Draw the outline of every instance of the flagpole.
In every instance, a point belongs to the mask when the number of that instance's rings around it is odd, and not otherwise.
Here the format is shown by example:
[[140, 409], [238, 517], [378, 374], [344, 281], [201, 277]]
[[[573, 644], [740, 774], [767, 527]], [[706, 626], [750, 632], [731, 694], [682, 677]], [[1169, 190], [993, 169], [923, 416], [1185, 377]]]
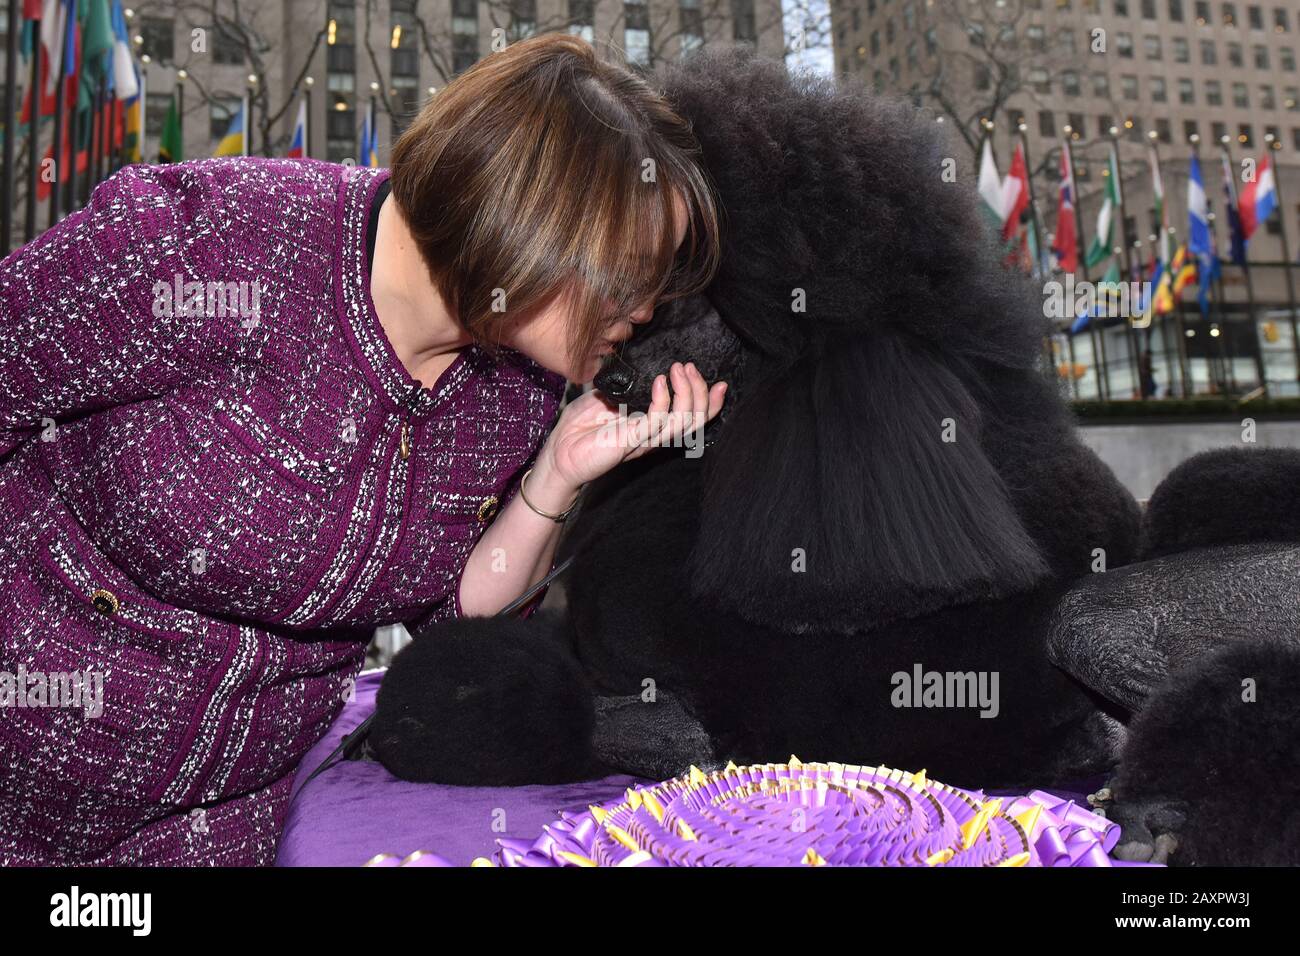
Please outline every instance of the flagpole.
[[4, 104], [3, 173], [3, 183], [0, 187], [0, 201], [3, 205], [0, 215], [0, 255], [8, 255], [11, 248], [15, 166], [16, 100], [17, 91], [18, 35], [21, 28], [21, 0], [9, 0], [8, 25]]
[[246, 96], [245, 124], [245, 156], [252, 155], [254, 149], [253, 142], [254, 120], [253, 113], [255, 96], [257, 85], [257, 74], [249, 74]]
[[304, 158], [312, 158], [312, 90], [314, 83], [313, 77], [307, 76], [303, 79], [304, 87], [305, 116], [304, 123]]
[[[1115, 189], [1119, 202], [1119, 245], [1123, 252], [1123, 270], [1128, 281], [1132, 282], [1132, 267], [1131, 248], [1127, 238], [1125, 192], [1123, 188], [1120, 154], [1118, 147], [1119, 128], [1113, 125], [1110, 129], [1113, 164], [1116, 178]], [[1140, 369], [1137, 353], [1138, 347], [1136, 331], [1133, 327], [1131, 315], [1126, 320], [1129, 342], [1131, 371], [1140, 395]]]
[[[1260, 340], [1253, 287], [1253, 277], [1248, 267], [1248, 251], [1243, 240], [1243, 261], [1238, 264], [1243, 274], [1247, 296], [1247, 306], [1256, 346], [1256, 366], [1260, 384], [1266, 399], [1269, 394], [1265, 365], [1263, 359], [1263, 346]], [[1234, 167], [1230, 146], [1230, 139], [1226, 134], [1219, 139], [1224, 165], [1225, 187], [1228, 191], [1227, 201], [1239, 210], [1235, 184], [1232, 177]], [[1232, 238], [1232, 220], [1229, 216], [1229, 243], [1231, 248]], [[1238, 210], [1238, 224], [1241, 218]], [[1300, 359], [1296, 367], [1300, 369]], [[1296, 352], [1299, 360], [1300, 352]]]
[[62, 52], [56, 80], [55, 96], [56, 96], [52, 151], [54, 177], [51, 183], [48, 226], [52, 227], [60, 220], [60, 193], [62, 185], [62, 176], [64, 120], [66, 92], [66, 75], [67, 63], [63, 61], [66, 56], [68, 37], [68, 33], [72, 28], [71, 18], [65, 18], [63, 36], [58, 38], [59, 48]]
[[[1077, 266], [1085, 283], [1090, 282], [1087, 261], [1087, 247], [1084, 233], [1082, 199], [1078, 190], [1073, 157], [1073, 150], [1069, 145], [1073, 132], [1072, 125], [1063, 126], [1070, 180], [1074, 191], [1075, 222], [1077, 249], [1076, 258]], [[1089, 332], [1093, 347], [1093, 363], [1098, 382], [1098, 398], [1103, 401], [1109, 400], [1109, 391], [1106, 373], [1106, 357], [1104, 341], [1101, 337], [1095, 322], [1089, 321]]]
[[250, 156], [250, 142], [251, 138], [250, 129], [250, 118], [251, 92], [247, 89], [241, 104], [242, 114], [242, 148], [241, 155], [245, 157]]
[[[1300, 337], [1297, 333], [1297, 310], [1295, 289], [1291, 270], [1292, 266], [1286, 227], [1286, 208], [1281, 192], [1281, 175], [1278, 163], [1273, 161], [1273, 186], [1276, 197], [1278, 221], [1283, 257], [1283, 269], [1287, 287], [1289, 316], [1296, 361], [1297, 380], [1300, 381]], [[1280, 144], [1271, 132], [1264, 135], [1265, 148], [1276, 154], [1280, 152]]]
[[40, 137], [39, 133], [43, 102], [43, 87], [41, 76], [43, 45], [41, 41], [41, 18], [32, 21], [31, 32], [32, 39], [31, 76], [29, 100], [31, 105], [28, 147], [28, 185], [25, 208], [24, 243], [30, 242], [35, 236], [38, 204], [36, 196], [40, 162], [39, 145]]
[[[1165, 241], [1168, 212], [1163, 185], [1163, 177], [1160, 172], [1160, 160], [1158, 148], [1158, 134], [1153, 129], [1148, 135], [1153, 177], [1152, 181], [1153, 197], [1160, 202], [1160, 219], [1157, 233], [1150, 236], [1152, 244], [1154, 260], [1160, 264], [1162, 277], [1169, 268], [1170, 264]], [[1160, 319], [1162, 348], [1166, 361], [1168, 357], [1168, 340], [1165, 316], [1161, 314]], [[1149, 323], [1147, 328], [1146, 341], [1147, 354], [1151, 353], [1154, 331]], [[1149, 307], [1152, 316], [1156, 316], [1156, 304], [1155, 299], [1158, 289], [1153, 285]], [[1159, 184], [1159, 196], [1154, 195]], [[1154, 377], [1154, 362], [1151, 370]]]

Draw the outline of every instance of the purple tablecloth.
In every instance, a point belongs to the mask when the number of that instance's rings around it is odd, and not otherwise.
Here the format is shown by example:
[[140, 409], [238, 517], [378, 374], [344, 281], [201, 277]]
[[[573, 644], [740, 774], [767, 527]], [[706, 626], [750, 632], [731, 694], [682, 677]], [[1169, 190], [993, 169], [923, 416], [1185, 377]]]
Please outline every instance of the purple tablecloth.
[[377, 854], [385, 852], [405, 856], [417, 850], [433, 851], [462, 866], [496, 851], [495, 840], [503, 836], [533, 839], [564, 810], [578, 810], [620, 796], [628, 786], [647, 781], [629, 776], [613, 776], [597, 781], [555, 786], [496, 787], [465, 787], [407, 782], [396, 778], [373, 761], [344, 761], [323, 773], [302, 790], [304, 780], [347, 735], [374, 710], [375, 695], [384, 673], [372, 672], [359, 677], [354, 701], [348, 703], [326, 735], [305, 757], [295, 779], [286, 823], [278, 848], [276, 866], [359, 866]]
[[[372, 713], [383, 671], [364, 674], [358, 679], [355, 700], [348, 703], [323, 739], [305, 756], [295, 780], [286, 823], [278, 849], [276, 866], [359, 866], [379, 853], [391, 853], [403, 857], [419, 849], [434, 852], [461, 866], [480, 856], [490, 857], [496, 849], [496, 840], [504, 836], [532, 840], [564, 810], [585, 810], [588, 806], [620, 797], [628, 786], [650, 781], [622, 774], [597, 781], [554, 786], [496, 787], [463, 787], [402, 781], [373, 761], [345, 761], [324, 772], [303, 790], [303, 782], [347, 734]], [[1083, 795], [1101, 784], [1097, 779], [1067, 790], [1052, 788], [1050, 792], [1085, 805]], [[989, 791], [991, 796], [1009, 791]]]

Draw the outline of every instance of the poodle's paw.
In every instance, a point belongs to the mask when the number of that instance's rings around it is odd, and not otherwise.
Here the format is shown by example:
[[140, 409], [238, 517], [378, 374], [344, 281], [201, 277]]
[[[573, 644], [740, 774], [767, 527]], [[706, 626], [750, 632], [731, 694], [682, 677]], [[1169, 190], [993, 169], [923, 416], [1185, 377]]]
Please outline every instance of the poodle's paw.
[[1300, 816], [1294, 811], [1300, 800], [1300, 744], [1294, 730], [1300, 723], [1300, 648], [1283, 643], [1268, 643], [1255, 646], [1232, 645], [1172, 674], [1131, 722], [1107, 808], [1107, 816], [1121, 825], [1120, 857], [1127, 859], [1146, 859], [1178, 865], [1300, 865]]
[[720, 767], [709, 735], [688, 707], [674, 695], [659, 689], [654, 702], [646, 702], [640, 694], [616, 697], [601, 697], [596, 700], [597, 720], [595, 748], [602, 762], [627, 773], [656, 780], [672, 778], [695, 766], [705, 770]]
[[1141, 801], [1120, 801], [1107, 788], [1105, 798], [1094, 803], [1094, 812], [1119, 825], [1121, 836], [1113, 852], [1119, 860], [1168, 864], [1181, 842], [1181, 834], [1187, 823], [1187, 806], [1180, 800], [1155, 798]]
[[595, 719], [592, 692], [583, 671], [563, 637], [567, 623], [561, 616], [541, 613], [528, 620], [468, 617], [429, 629], [397, 655], [379, 690], [370, 742], [376, 757], [394, 775], [407, 780], [455, 784], [504, 786], [561, 783], [598, 776], [591, 745]]

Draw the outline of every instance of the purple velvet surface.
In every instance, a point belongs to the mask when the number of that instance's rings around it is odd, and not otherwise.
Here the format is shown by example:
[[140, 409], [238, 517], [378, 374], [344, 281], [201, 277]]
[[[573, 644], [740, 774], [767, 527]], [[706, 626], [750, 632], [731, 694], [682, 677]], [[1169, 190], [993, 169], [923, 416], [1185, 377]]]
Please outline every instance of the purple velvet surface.
[[[491, 857], [501, 836], [532, 840], [564, 810], [577, 811], [621, 796], [628, 786], [651, 781], [624, 775], [569, 785], [504, 788], [452, 786], [401, 781], [373, 761], [344, 761], [319, 776], [303, 790], [303, 781], [350, 732], [374, 710], [375, 695], [384, 673], [374, 671], [358, 678], [355, 700], [348, 703], [323, 739], [307, 754], [299, 768], [276, 860], [276, 866], [359, 866], [381, 852], [403, 857], [419, 849], [436, 853], [462, 866], [479, 856]], [[1083, 794], [1100, 787], [1101, 780], [1081, 782], [1070, 789], [1051, 788], [1047, 791], [1087, 806]], [[990, 789], [989, 796], [1013, 793]]]
[[417, 850], [433, 851], [462, 866], [479, 856], [490, 857], [500, 836], [533, 839], [564, 810], [578, 810], [620, 796], [629, 785], [647, 782], [632, 776], [615, 776], [596, 781], [555, 786], [495, 787], [465, 787], [407, 782], [396, 778], [373, 761], [345, 761], [327, 770], [303, 789], [303, 782], [348, 733], [373, 712], [376, 691], [384, 674], [374, 671], [358, 678], [355, 700], [348, 703], [323, 739], [306, 755], [295, 778], [289, 810], [277, 853], [276, 866], [357, 866], [384, 852], [405, 856]]

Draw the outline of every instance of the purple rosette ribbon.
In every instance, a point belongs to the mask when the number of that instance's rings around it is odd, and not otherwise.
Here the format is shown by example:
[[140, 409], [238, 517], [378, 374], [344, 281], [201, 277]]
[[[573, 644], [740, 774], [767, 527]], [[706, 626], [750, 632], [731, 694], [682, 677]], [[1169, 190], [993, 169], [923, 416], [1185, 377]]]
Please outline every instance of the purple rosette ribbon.
[[686, 775], [654, 785], [629, 789], [622, 800], [591, 807], [587, 812], [564, 814], [534, 841], [500, 839], [493, 859], [476, 863], [508, 866], [1116, 866], [1109, 853], [1119, 838], [1119, 828], [1083, 807], [1039, 790], [1019, 798], [995, 798], [932, 781], [924, 773], [833, 763], [804, 763], [792, 757], [788, 763], [728, 767], [710, 774], [693, 767]]

